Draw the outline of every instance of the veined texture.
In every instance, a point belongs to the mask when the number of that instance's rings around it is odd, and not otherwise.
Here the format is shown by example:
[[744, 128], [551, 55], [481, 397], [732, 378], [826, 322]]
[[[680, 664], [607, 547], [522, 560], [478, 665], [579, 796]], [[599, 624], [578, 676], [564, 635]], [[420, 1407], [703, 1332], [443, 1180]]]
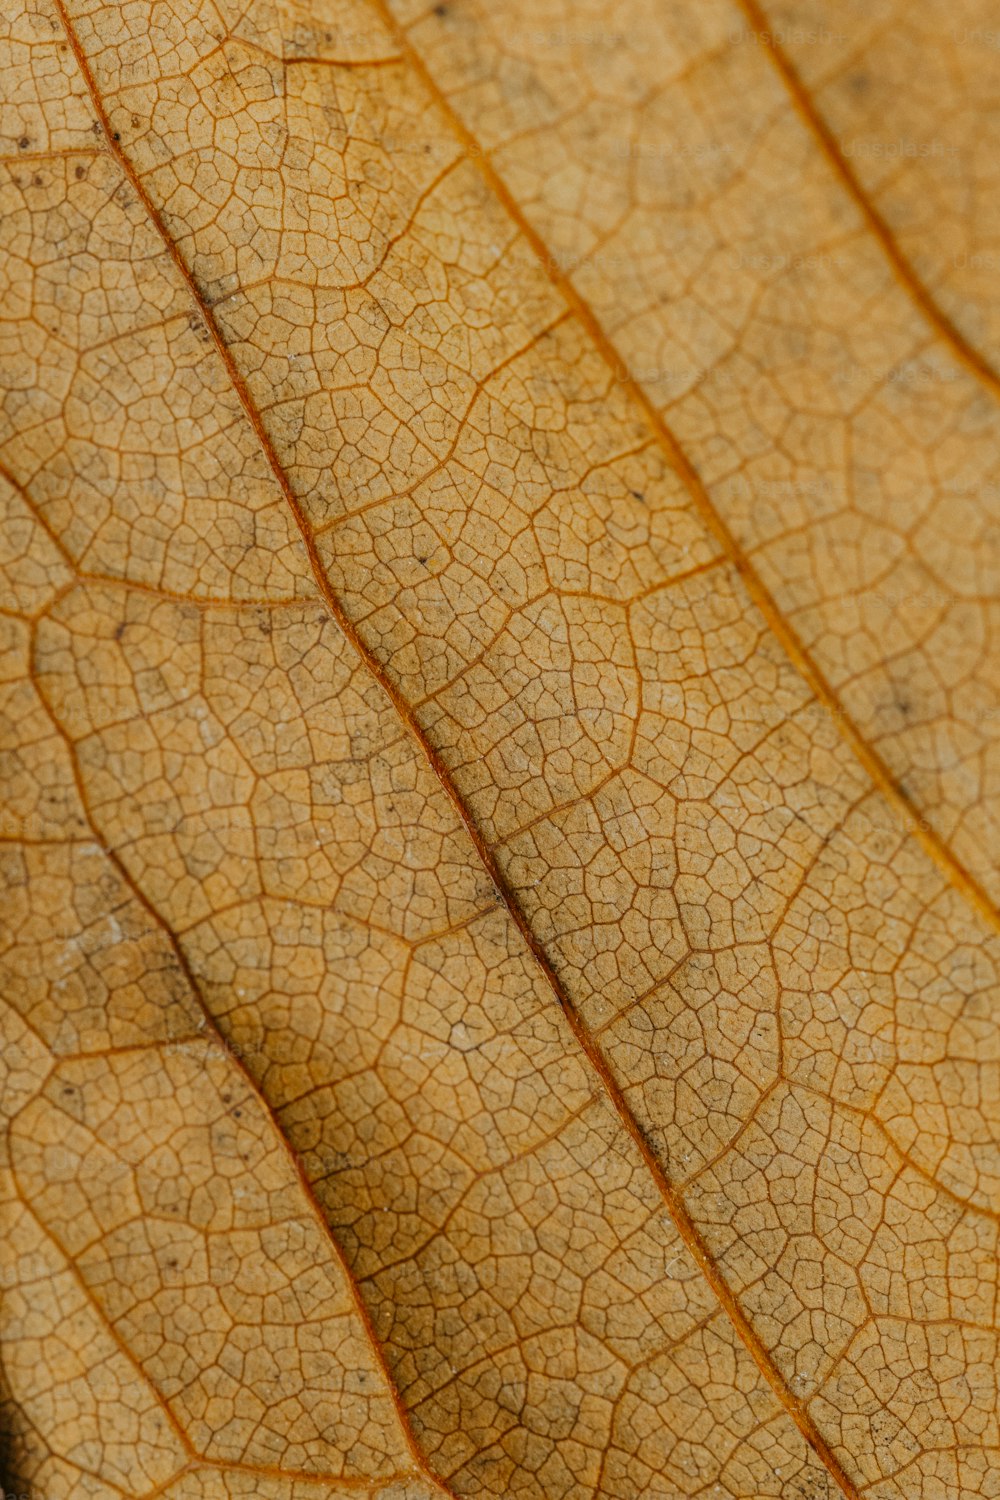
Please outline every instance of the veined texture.
[[965, 0], [945, 34], [930, 0], [858, 4], [510, 0], [12, 0], [0, 28], [0, 624], [3, 641], [0, 843], [0, 1490], [53, 1500], [487, 1500], [990, 1500], [1000, 1494], [997, 1303], [1000, 1190], [1000, 655], [1000, 322], [992, 280], [1000, 43], [985, 0]]

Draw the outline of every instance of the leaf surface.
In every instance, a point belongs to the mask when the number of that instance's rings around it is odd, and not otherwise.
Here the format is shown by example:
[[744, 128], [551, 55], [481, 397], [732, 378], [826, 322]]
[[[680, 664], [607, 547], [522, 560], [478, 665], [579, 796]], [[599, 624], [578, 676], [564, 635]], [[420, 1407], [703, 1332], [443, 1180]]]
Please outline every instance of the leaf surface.
[[[62, 1497], [454, 1497], [984, 1500], [996, 1490], [998, 1128], [995, 579], [1000, 430], [983, 283], [948, 271], [949, 219], [914, 215], [942, 186], [928, 152], [886, 180], [847, 131], [904, 132], [916, 94], [840, 86], [851, 67], [892, 78], [891, 7], [673, 5], [369, 4], [367, 0], [18, 0], [3, 27], [2, 185], [3, 885], [2, 1389], [7, 1489]], [[908, 11], [911, 56], [932, 52], [930, 6]], [[964, 245], [988, 244], [989, 222], [955, 200]], [[975, 152], [941, 104], [967, 183], [978, 182]], [[957, 38], [953, 51], [987, 98], [992, 74]]]

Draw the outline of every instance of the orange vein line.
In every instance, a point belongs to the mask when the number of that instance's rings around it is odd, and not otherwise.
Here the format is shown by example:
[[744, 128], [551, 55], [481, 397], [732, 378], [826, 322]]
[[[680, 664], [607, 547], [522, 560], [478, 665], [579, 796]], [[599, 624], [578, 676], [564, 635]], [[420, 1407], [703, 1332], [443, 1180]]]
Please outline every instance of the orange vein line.
[[799, 114], [809, 130], [817, 137], [836, 174], [858, 208], [910, 296], [959, 360], [996, 395], [1000, 397], [1000, 377], [986, 358], [970, 343], [938, 304], [901, 249], [889, 225], [872, 201], [844, 154], [837, 139], [814, 103], [797, 70], [777, 39], [766, 14], [756, 0], [734, 0], [742, 9], [783, 82]]
[[[269, 465], [298, 526], [322, 597], [339, 625], [374, 673], [375, 668], [326, 579], [306, 520], [259, 415], [211, 311], [201, 295], [192, 274], [126, 153], [117, 141], [86, 56], [72, 24], [64, 0], [55, 0], [56, 8], [107, 141], [110, 152], [137, 195], [201, 315]], [[319, 1206], [303, 1168], [262, 1093], [240, 1059], [232, 1059], [271, 1120], [306, 1197], [326, 1231], [333, 1252], [340, 1265], [416, 1466], [439, 1488], [448, 1491], [444, 1480], [435, 1473], [416, 1441], [408, 1413], [394, 1381], [366, 1305], [345, 1256]], [[94, 828], [101, 846], [116, 865], [122, 877], [171, 942], [185, 976], [215, 1035], [220, 1035], [181, 944], [131, 876], [121, 859]], [[67, 744], [84, 808], [86, 804], [74, 746], [51, 707], [46, 704], [50, 717]], [[380, 669], [375, 674], [385, 686], [385, 674]]]
[[[214, 1038], [273, 1127], [282, 1150], [298, 1182], [306, 1202], [328, 1240], [334, 1259], [340, 1268], [363, 1327], [417, 1470], [448, 1494], [452, 1493], [430, 1468], [413, 1436], [407, 1411], [391, 1377], [367, 1307], [344, 1255], [316, 1198], [300, 1160], [292, 1148], [267, 1099], [242, 1059], [229, 1048], [180, 941], [131, 873], [118, 851], [105, 839], [90, 807], [76, 745], [34, 675], [35, 643], [32, 639], [31, 679], [41, 705], [66, 749], [79, 802], [95, 842], [117, 871], [120, 879], [154, 924], [165, 935], [192, 996], [206, 1022], [199, 1036], [207, 1041]], [[121, 1339], [117, 1339], [124, 1352], [165, 1406], [187, 1452], [208, 1465], [212, 1460], [196, 1451], [174, 1415], [166, 1397]], [[64, 1250], [66, 1260], [86, 1288], [73, 1256]], [[93, 1302], [116, 1338], [116, 1332], [94, 1296]], [[42, 1226], [55, 1243], [59, 1243], [51, 1230]], [[26, 1207], [37, 1218], [30, 1203], [22, 1197]], [[149, 1043], [150, 1050], [162, 1044]]]
[[[513, 920], [565, 1014], [576, 1041], [590, 1063], [658, 1189], [679, 1234], [774, 1393], [849, 1500], [859, 1500], [853, 1484], [803, 1406], [787, 1388], [763, 1344], [715, 1264], [684, 1203], [674, 1191], [631, 1112], [596, 1043], [587, 1032], [566, 989], [500, 871], [494, 855], [453, 786], [444, 764], [427, 740], [411, 708], [349, 619], [323, 570], [310, 529], [271, 440], [230, 351], [185, 262], [127, 156], [118, 145], [85, 56], [68, 19], [63, 0], [55, 0], [112, 151], [154, 224], [197, 306], [279, 486], [298, 525], [320, 592], [337, 623], [390, 701], [426, 757], [461, 820]], [[413, 1440], [408, 1423], [364, 1310], [367, 1327], [408, 1436]], [[375, 3], [409, 55], [413, 51], [381, 0]], [[428, 89], [440, 97], [415, 55], [411, 65], [425, 78]], [[307, 1191], [308, 1185], [296, 1158], [291, 1154]]]
[[[312, 534], [267, 432], [208, 305], [127, 156], [118, 146], [86, 59], [67, 16], [63, 0], [55, 0], [113, 154], [144, 205], [199, 310], [279, 486], [298, 525], [320, 592], [336, 621], [421, 748], [469, 834], [483, 864], [503, 898], [508, 911], [564, 1011], [578, 1044], [589, 1060], [661, 1194], [679, 1234], [777, 1398], [849, 1500], [859, 1500], [858, 1491], [800, 1401], [789, 1390], [760, 1339], [715, 1264], [700, 1233], [650, 1149], [600, 1051], [587, 1032], [565, 988], [501, 874], [494, 857], [451, 783], [443, 763], [427, 740], [411, 708], [365, 644], [334, 593], [320, 563]], [[372, 0], [376, 10], [398, 38], [405, 56], [478, 164], [491, 187], [566, 296], [610, 366], [618, 373], [620, 360], [589, 307], [565, 278], [550, 269], [554, 264], [547, 247], [520, 212], [503, 183], [442, 94], [383, 0]], [[755, 576], [709, 499], [698, 476], [645, 394], [629, 376], [625, 382], [694, 494], [714, 531], [747, 584]], [[761, 582], [757, 589], [786, 635], [790, 634]], [[400, 1412], [405, 1431], [410, 1435], [408, 1419]], [[377, 1358], [383, 1359], [380, 1347], [372, 1338]], [[809, 659], [799, 644], [797, 649], [806, 663]], [[396, 1393], [386, 1371], [388, 1388]]]
[[485, 151], [440, 90], [419, 54], [394, 18], [384, 0], [370, 0], [376, 10], [396, 32], [412, 64], [474, 162], [543, 265], [548, 279], [560, 290], [620, 384], [643, 411], [647, 423], [685, 483], [702, 518], [740, 578], [755, 605], [816, 698], [830, 714], [878, 790], [900, 814], [926, 852], [987, 923], [1000, 934], [1000, 912], [976, 877], [965, 867], [897, 781], [880, 754], [872, 748], [792, 626], [711, 499], [703, 481], [652, 400], [626, 368], [623, 359], [589, 305], [560, 267], [550, 248], [519, 207]]
[[[590, 307], [560, 270], [544, 239], [531, 226], [477, 140], [452, 107], [385, 0], [372, 0], [373, 6], [398, 39], [400, 47], [494, 193], [525, 236], [553, 283], [561, 290], [613, 371], [640, 405], [652, 429], [683, 476], [704, 517], [785, 648], [825, 704], [841, 720], [843, 710], [750, 565], [710, 499], [701, 479], [653, 404], [630, 375], [622, 370], [622, 361]], [[450, 786], [449, 791], [489, 873], [500, 890], [520, 932], [564, 1010], [576, 1040], [593, 1067], [660, 1192], [678, 1232], [775, 1395], [849, 1500], [860, 1500], [858, 1490], [800, 1400], [793, 1395], [712, 1258], [708, 1248], [682, 1199], [674, 1190], [648, 1144], [600, 1050], [587, 1031], [559, 977], [502, 876], [478, 829]], [[882, 764], [853, 724], [849, 725], [880, 783], [902, 796]]]
[[[114, 1322], [97, 1300], [95, 1293], [84, 1277], [75, 1258], [57, 1233], [41, 1218], [23, 1189], [16, 1161], [9, 1168], [15, 1196], [40, 1233], [56, 1250], [64, 1264], [66, 1273], [107, 1335], [110, 1342], [149, 1392], [183, 1453], [191, 1457], [196, 1456], [196, 1451], [159, 1386], [149, 1375], [116, 1328]], [[8, 1123], [12, 1132], [19, 1118], [39, 1096], [35, 1095]]]

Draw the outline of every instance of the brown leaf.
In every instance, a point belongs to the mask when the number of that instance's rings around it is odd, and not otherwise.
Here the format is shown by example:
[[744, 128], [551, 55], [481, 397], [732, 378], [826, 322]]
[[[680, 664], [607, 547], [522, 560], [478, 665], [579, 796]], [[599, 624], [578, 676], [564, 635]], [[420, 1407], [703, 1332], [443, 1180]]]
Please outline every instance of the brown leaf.
[[968, 0], [946, 34], [930, 1], [639, 4], [351, 0], [16, 0], [0, 26], [3, 675], [0, 1243], [0, 1488], [51, 1500], [516, 1497], [520, 1500], [987, 1500], [1000, 1482], [996, 1314], [1000, 1131], [997, 625], [1000, 473], [993, 187], [999, 47], [985, 0]]

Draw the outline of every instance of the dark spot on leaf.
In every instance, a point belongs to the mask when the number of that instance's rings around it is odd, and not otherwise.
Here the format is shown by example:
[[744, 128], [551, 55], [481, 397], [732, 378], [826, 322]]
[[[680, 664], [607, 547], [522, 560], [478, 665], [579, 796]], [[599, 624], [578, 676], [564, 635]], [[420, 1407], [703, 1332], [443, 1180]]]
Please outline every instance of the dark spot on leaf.
[[29, 137], [21, 137], [18, 143], [19, 147], [23, 150], [28, 148], [30, 144]]
[[24, 1437], [20, 1415], [5, 1388], [0, 1394], [0, 1497], [7, 1497], [11, 1500], [27, 1499], [31, 1493], [28, 1483], [23, 1479], [24, 1451]]

